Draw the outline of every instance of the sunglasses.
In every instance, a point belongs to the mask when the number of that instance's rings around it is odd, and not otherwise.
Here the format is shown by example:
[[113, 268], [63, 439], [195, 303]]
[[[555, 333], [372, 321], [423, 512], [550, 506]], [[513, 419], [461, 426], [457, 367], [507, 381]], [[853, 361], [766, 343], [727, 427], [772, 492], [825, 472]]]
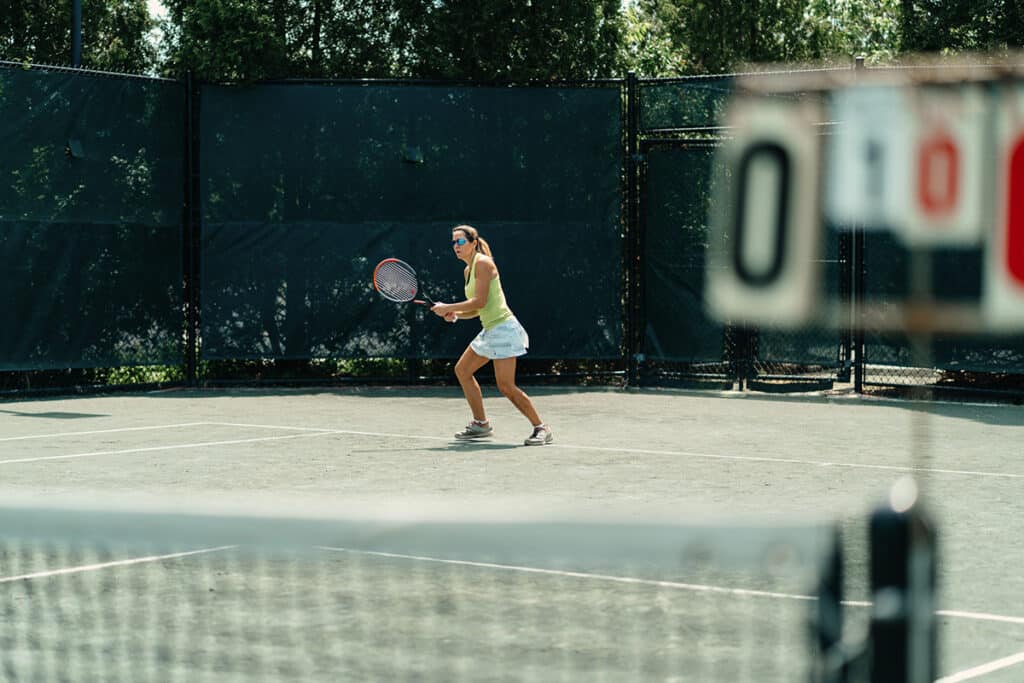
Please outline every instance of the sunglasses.
[[469, 241], [465, 238], [458, 238], [451, 241], [452, 246], [465, 246]]

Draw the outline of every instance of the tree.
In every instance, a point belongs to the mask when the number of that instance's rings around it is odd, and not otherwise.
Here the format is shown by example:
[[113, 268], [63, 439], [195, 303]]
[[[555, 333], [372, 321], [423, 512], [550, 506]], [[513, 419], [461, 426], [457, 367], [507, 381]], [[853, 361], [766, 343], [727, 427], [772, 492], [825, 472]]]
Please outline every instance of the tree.
[[624, 71], [633, 71], [642, 76], [649, 77], [665, 77], [678, 76], [686, 73], [686, 63], [680, 50], [674, 47], [671, 36], [656, 16], [647, 13], [637, 5], [631, 4], [625, 8], [623, 18], [623, 35], [621, 40], [619, 61]]
[[475, 79], [521, 79], [586, 78], [616, 75], [622, 20], [620, 0], [371, 0], [203, 0], [166, 0], [167, 74], [181, 74], [188, 68], [207, 80], [250, 80], [291, 77], [337, 78], [348, 77], [409, 77]]
[[682, 57], [682, 68], [689, 73], [720, 73], [730, 71], [743, 63], [792, 61], [818, 57], [808, 48], [809, 42], [806, 32], [816, 30], [816, 26], [805, 22], [805, 0], [779, 0], [772, 2], [761, 0], [721, 0], [715, 3], [704, 0], [639, 0], [638, 6], [642, 12], [656, 19]]
[[1024, 9], [1019, 0], [902, 0], [901, 40], [904, 51], [927, 52], [990, 51], [1021, 47], [1024, 43]]
[[811, 0], [807, 6], [806, 23], [816, 25], [816, 29], [807, 34], [819, 42], [809, 45], [809, 52], [819, 55], [822, 60], [848, 63], [852, 56], [864, 55], [869, 62], [889, 61], [899, 53], [901, 12], [899, 0]]
[[637, 0], [634, 7], [626, 12], [628, 30], [624, 47], [625, 60], [643, 75], [676, 75], [722, 73], [736, 70], [749, 63], [848, 62], [853, 55], [860, 54], [881, 58], [893, 55], [898, 47], [898, 0], [718, 0]]
[[287, 55], [289, 18], [296, 3], [288, 0], [273, 0], [257, 5], [249, 0], [210, 0], [199, 2], [188, 0], [166, 0], [167, 17], [162, 24], [167, 56], [163, 69], [168, 75], [180, 77], [190, 68], [202, 79], [242, 79], [278, 78], [290, 75]]
[[[82, 0], [82, 65], [93, 69], [137, 73], [149, 72], [156, 64], [156, 48], [148, 35], [155, 25], [149, 14], [146, 0]], [[71, 3], [67, 0], [22, 0], [7, 4], [7, 8], [0, 15], [0, 57], [7, 60], [59, 65], [70, 64], [72, 36], [72, 20]]]
[[616, 76], [623, 22], [621, 0], [449, 0], [441, 3], [430, 0], [396, 0], [399, 20], [396, 30], [397, 44], [409, 47], [403, 56], [403, 66], [410, 75], [432, 78], [493, 79], [578, 79]]

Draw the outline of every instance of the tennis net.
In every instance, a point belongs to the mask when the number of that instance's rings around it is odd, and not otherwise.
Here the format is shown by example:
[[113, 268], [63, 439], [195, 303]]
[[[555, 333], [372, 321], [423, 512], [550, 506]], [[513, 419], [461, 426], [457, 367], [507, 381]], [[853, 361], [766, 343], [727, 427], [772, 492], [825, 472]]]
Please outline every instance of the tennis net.
[[831, 525], [762, 526], [526, 520], [419, 519], [216, 514], [0, 507], [0, 679], [7, 681], [249, 681], [253, 680], [580, 681], [810, 681], [819, 667], [822, 602], [815, 595], [834, 569], [839, 537]]

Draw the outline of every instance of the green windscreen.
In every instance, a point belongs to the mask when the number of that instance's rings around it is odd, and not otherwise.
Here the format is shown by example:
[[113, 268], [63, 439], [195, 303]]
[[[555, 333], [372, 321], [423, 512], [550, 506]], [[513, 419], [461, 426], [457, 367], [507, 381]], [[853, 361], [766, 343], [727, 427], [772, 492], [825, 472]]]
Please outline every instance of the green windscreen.
[[0, 294], [6, 308], [5, 323], [0, 326], [0, 369], [7, 370], [181, 363], [184, 322], [182, 307], [182, 225], [184, 194], [184, 88], [180, 83], [7, 68], [0, 68]]
[[456, 357], [480, 327], [474, 320], [450, 326], [418, 306], [386, 302], [371, 289], [372, 268], [383, 258], [398, 257], [415, 267], [425, 292], [434, 300], [463, 300], [463, 266], [450, 247], [451, 227], [464, 223], [475, 226], [493, 250], [509, 305], [530, 333], [531, 356], [545, 358], [618, 358], [622, 339], [622, 120], [620, 87], [463, 87], [450, 85], [272, 84], [251, 87], [203, 87], [201, 97], [202, 250], [201, 254], [202, 358]]

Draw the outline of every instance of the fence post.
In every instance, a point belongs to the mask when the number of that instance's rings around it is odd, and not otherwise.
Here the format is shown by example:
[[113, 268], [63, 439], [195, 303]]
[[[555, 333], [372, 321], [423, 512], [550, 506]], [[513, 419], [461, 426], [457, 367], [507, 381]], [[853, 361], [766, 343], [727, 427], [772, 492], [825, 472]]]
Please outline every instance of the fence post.
[[186, 381], [190, 387], [198, 384], [197, 374], [198, 351], [197, 346], [199, 318], [199, 279], [200, 215], [197, 197], [199, 179], [198, 158], [198, 99], [195, 95], [195, 85], [192, 70], [186, 72], [185, 141], [185, 200], [183, 230], [184, 268], [184, 300], [186, 312], [186, 347], [185, 351]]
[[639, 386], [639, 364], [641, 360], [641, 339], [643, 334], [640, 318], [642, 305], [641, 270], [642, 243], [639, 226], [639, 162], [638, 148], [639, 126], [638, 80], [635, 71], [628, 71], [626, 85], [626, 116], [627, 124], [626, 147], [626, 181], [627, 185], [626, 204], [626, 241], [625, 250], [626, 258], [625, 279], [627, 284], [626, 299], [626, 340], [625, 347], [627, 367], [626, 386]]
[[[853, 311], [852, 320], [855, 327], [853, 344], [854, 366], [854, 391], [858, 394], [863, 393], [865, 369], [865, 339], [862, 310], [865, 293], [866, 264], [864, 255], [865, 241], [865, 233], [862, 225], [856, 225], [853, 230], [853, 248], [852, 252], [854, 280], [853, 287]], [[854, 81], [858, 80], [865, 67], [864, 56], [856, 56], [854, 70]]]
[[[852, 379], [852, 373], [854, 358], [853, 336], [854, 332], [854, 319], [852, 311], [853, 299], [854, 260], [853, 255], [853, 236], [847, 231], [839, 231], [838, 236], [839, 260], [839, 294], [843, 316], [839, 328], [841, 348], [840, 355], [838, 359], [841, 363], [837, 376], [838, 382], [849, 383]], [[832, 226], [825, 226], [826, 230]]]

